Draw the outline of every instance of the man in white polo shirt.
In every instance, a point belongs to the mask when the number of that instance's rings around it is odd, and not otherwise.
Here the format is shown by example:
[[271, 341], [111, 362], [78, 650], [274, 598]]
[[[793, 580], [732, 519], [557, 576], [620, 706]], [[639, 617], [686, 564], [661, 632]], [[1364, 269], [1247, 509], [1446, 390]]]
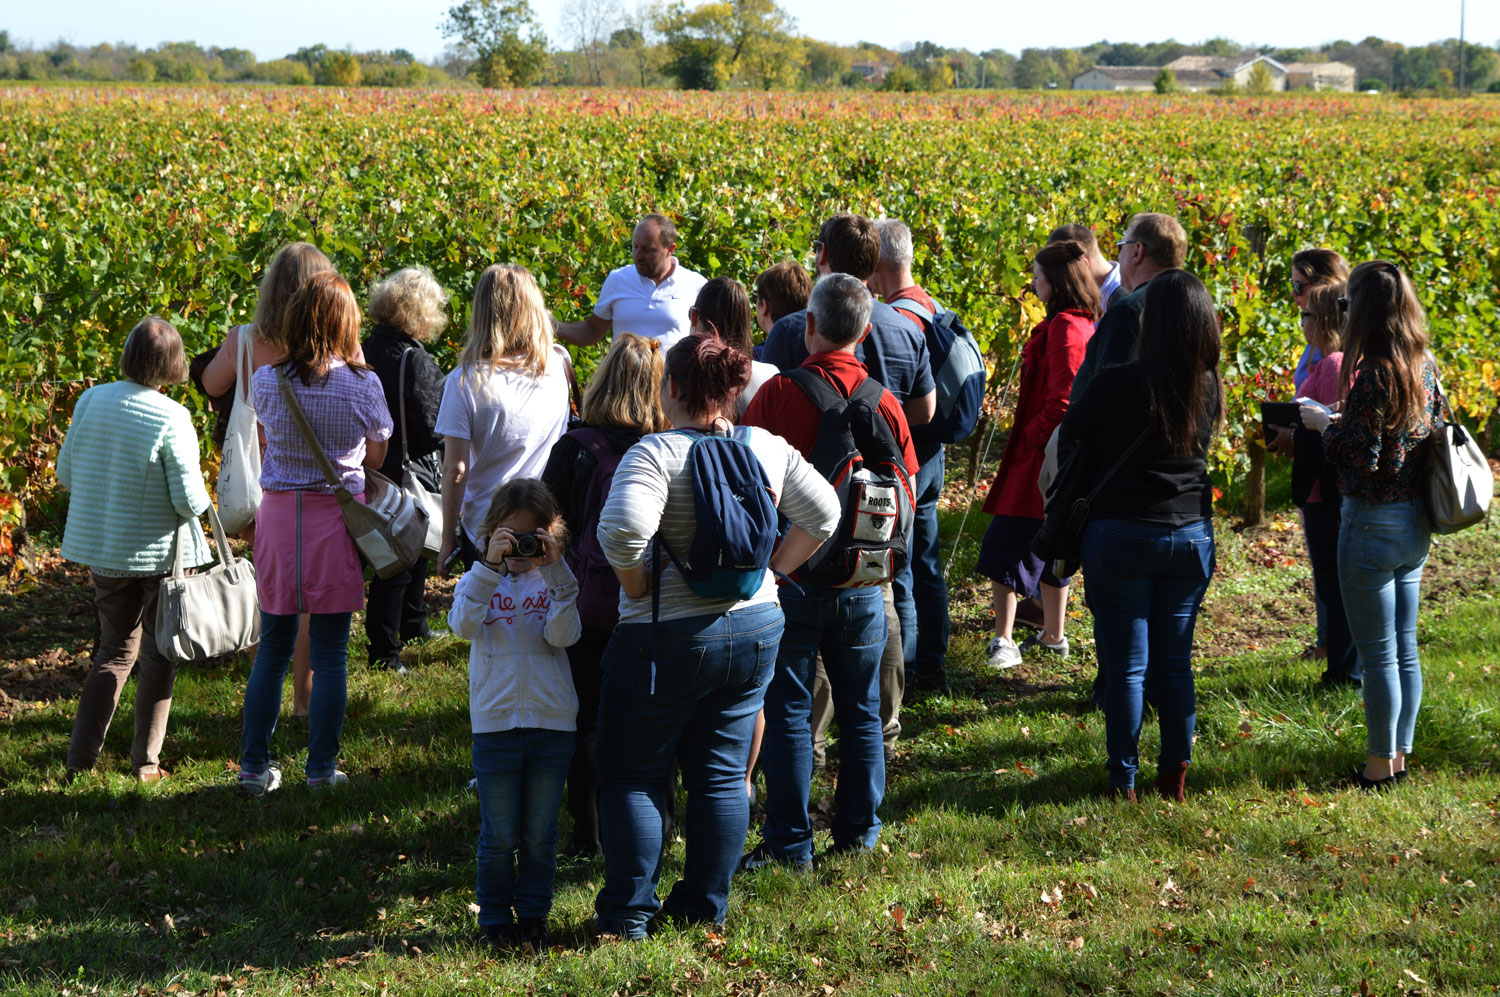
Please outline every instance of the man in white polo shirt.
[[645, 215], [635, 226], [632, 241], [632, 264], [615, 269], [606, 277], [591, 315], [579, 322], [558, 322], [555, 333], [564, 341], [581, 346], [595, 345], [616, 329], [658, 339], [665, 350], [688, 334], [690, 326], [688, 313], [707, 278], [681, 265], [675, 257], [678, 234], [672, 221], [659, 213]]

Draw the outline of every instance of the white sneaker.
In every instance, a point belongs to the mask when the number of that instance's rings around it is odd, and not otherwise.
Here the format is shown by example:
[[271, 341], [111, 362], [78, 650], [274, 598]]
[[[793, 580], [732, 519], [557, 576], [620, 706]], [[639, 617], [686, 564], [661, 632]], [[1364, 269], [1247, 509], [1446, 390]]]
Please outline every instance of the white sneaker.
[[990, 640], [987, 651], [989, 667], [999, 670], [1007, 669], [1019, 665], [1022, 661], [1022, 655], [1016, 643], [1012, 640], [995, 635]]
[[252, 775], [241, 771], [239, 775], [239, 788], [248, 795], [258, 797], [274, 791], [279, 788], [281, 781], [281, 774], [278, 764], [270, 763], [265, 772], [259, 775]]
[[310, 791], [319, 792], [347, 785], [351, 781], [343, 771], [335, 770], [327, 777], [319, 779], [309, 779], [307, 784]]

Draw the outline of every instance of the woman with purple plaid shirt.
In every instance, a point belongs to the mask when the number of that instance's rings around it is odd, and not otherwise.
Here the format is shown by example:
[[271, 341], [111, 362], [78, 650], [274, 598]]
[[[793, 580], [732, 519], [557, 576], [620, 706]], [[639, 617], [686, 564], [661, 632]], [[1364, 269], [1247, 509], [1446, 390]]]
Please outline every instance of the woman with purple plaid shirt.
[[283, 370], [313, 432], [339, 475], [340, 484], [362, 500], [366, 467], [378, 468], [384, 459], [393, 427], [380, 380], [358, 359], [361, 312], [346, 280], [331, 271], [312, 276], [288, 305], [282, 336], [288, 354], [282, 363], [257, 369], [252, 378], [253, 398], [262, 433], [262, 503], [256, 517], [255, 557], [261, 613], [261, 640], [245, 695], [239, 784], [249, 795], [262, 795], [280, 786], [280, 768], [270, 760], [270, 742], [280, 710], [282, 684], [303, 613], [309, 613], [313, 682], [308, 719], [307, 783], [315, 791], [348, 782], [336, 765], [346, 700], [346, 656], [352, 612], [364, 606], [363, 567], [334, 495], [282, 397], [277, 379]]

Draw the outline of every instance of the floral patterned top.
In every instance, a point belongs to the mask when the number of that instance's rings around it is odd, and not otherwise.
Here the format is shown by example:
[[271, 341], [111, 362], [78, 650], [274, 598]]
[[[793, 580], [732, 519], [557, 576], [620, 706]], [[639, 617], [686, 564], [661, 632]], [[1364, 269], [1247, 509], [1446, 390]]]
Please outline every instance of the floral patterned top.
[[1324, 459], [1336, 467], [1340, 493], [1380, 504], [1416, 499], [1419, 495], [1422, 460], [1421, 447], [1440, 420], [1436, 367], [1430, 357], [1423, 362], [1422, 378], [1427, 398], [1427, 417], [1415, 431], [1397, 432], [1384, 428], [1387, 401], [1390, 394], [1390, 375], [1371, 361], [1360, 362], [1344, 402], [1342, 419], [1329, 424], [1323, 435]]

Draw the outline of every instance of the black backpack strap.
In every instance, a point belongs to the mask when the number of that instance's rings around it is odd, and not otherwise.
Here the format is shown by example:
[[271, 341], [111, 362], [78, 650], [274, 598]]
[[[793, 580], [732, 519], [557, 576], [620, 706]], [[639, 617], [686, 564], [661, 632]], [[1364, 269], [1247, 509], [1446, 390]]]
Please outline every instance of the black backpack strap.
[[607, 436], [597, 428], [585, 427], [568, 432], [564, 435], [571, 437], [593, 455], [597, 463], [602, 463], [605, 458], [615, 455]]
[[849, 401], [863, 401], [873, 409], [878, 409], [885, 392], [885, 387], [872, 377], [867, 376], [851, 394]]
[[782, 373], [802, 390], [821, 412], [840, 411], [847, 406], [849, 400], [823, 376], [809, 369], [799, 367]]

